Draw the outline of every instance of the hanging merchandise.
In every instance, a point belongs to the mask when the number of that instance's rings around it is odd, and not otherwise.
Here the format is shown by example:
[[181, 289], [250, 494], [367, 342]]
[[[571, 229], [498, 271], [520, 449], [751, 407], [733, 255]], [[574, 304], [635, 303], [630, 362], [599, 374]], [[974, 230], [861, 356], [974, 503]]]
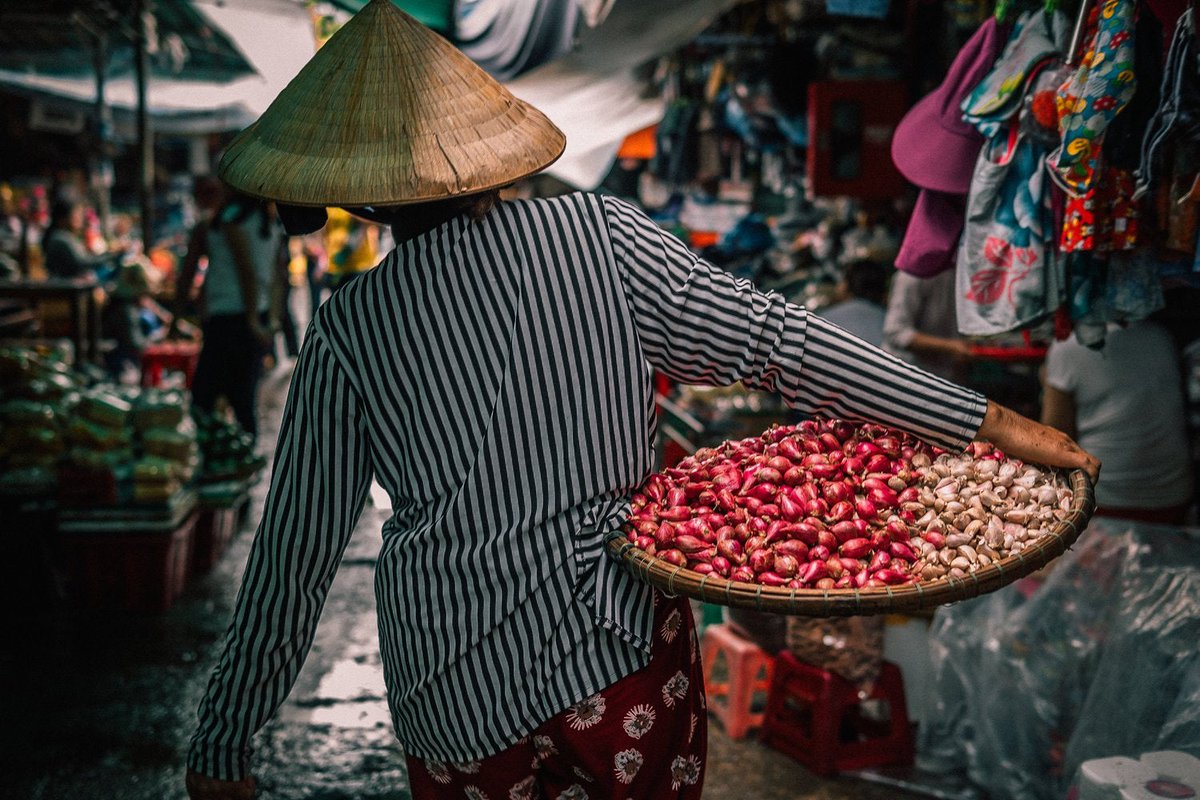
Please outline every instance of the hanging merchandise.
[[529, 2], [515, 2], [511, 0], [460, 0], [454, 4], [454, 44], [481, 67], [498, 80], [507, 81], [569, 52], [573, 48], [580, 11], [576, 0], [533, 0]]
[[897, 269], [920, 278], [930, 278], [955, 266], [955, 260], [966, 214], [966, 196], [958, 194], [948, 194], [922, 189], [918, 194], [895, 265]]
[[1004, 31], [994, 18], [989, 17], [977, 30], [958, 53], [941, 84], [912, 107], [897, 126], [891, 149], [893, 161], [904, 176], [918, 187], [948, 194], [965, 195], [969, 187], [974, 163], [986, 139], [974, 127], [963, 120], [960, 108], [963, 101], [988, 73], [1004, 45]]
[[963, 118], [978, 129], [983, 136], [992, 138], [1005, 129], [1007, 122], [1020, 111], [1031, 78], [1049, 61], [1062, 53], [1068, 27], [1066, 17], [1056, 11], [1041, 9], [1022, 14], [1014, 27], [1004, 52], [987, 75], [962, 103]]
[[1068, 195], [1064, 211], [1064, 221], [1059, 248], [1063, 252], [1086, 251], [1104, 252], [1130, 250], [1136, 247], [1138, 238], [1138, 207], [1134, 198], [1134, 178], [1130, 172], [1109, 167], [1103, 167], [1095, 186], [1082, 196]]
[[1071, 254], [1069, 267], [1070, 283], [1069, 297], [1070, 311], [1077, 339], [1085, 346], [1096, 348], [1103, 346], [1108, 324], [1142, 320], [1164, 307], [1165, 303], [1161, 279], [1163, 264], [1149, 248], [1142, 248], [1133, 252], [1113, 254], [1109, 257], [1101, 257], [1086, 253]]
[[959, 52], [940, 86], [916, 104], [901, 121], [892, 140], [891, 152], [894, 163], [903, 175], [920, 189], [895, 265], [899, 269], [918, 277], [930, 277], [953, 267], [966, 209], [966, 197], [974, 164], [985, 139], [973, 127], [962, 120], [960, 106], [966, 96], [990, 70], [1005, 43], [1004, 31], [994, 18], [988, 17]]
[[1014, 330], [1037, 323], [1060, 305], [1062, 290], [1061, 268], [1055, 248], [1046, 246], [1054, 222], [1049, 200], [1049, 187], [1043, 167], [1046, 151], [1040, 144], [1020, 134], [1016, 120], [1004, 135], [993, 140], [980, 152], [969, 195], [966, 220], [957, 264], [956, 305], [959, 331], [967, 335], [990, 335]]
[[690, 181], [695, 171], [697, 155], [697, 125], [700, 109], [699, 104], [690, 99], [678, 98], [669, 105], [662, 120], [658, 126], [655, 153], [649, 164], [650, 171], [658, 178], [672, 185], [682, 185]]
[[1188, 8], [1179, 19], [1167, 56], [1160, 102], [1147, 127], [1142, 144], [1140, 164], [1136, 172], [1136, 196], [1140, 197], [1151, 187], [1156, 171], [1162, 167], [1163, 152], [1169, 142], [1175, 139], [1196, 140], [1200, 135], [1200, 77], [1197, 73], [1197, 47], [1193, 8]]
[[1097, 15], [1096, 32], [1076, 72], [1059, 93], [1062, 136], [1059, 148], [1050, 156], [1049, 164], [1066, 191], [1080, 195], [1087, 193], [1095, 182], [1100, 165], [1101, 148], [1105, 131], [1110, 123], [1132, 98], [1137, 87], [1134, 68], [1135, 48], [1135, 0], [1103, 0]]

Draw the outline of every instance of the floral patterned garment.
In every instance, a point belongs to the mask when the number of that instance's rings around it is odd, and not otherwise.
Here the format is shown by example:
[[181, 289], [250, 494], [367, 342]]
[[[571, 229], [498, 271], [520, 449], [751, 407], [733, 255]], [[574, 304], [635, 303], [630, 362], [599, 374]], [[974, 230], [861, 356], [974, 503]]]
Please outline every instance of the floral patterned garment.
[[596, 694], [578, 701], [512, 747], [480, 761], [450, 763], [407, 757], [413, 800], [525, 800], [700, 800], [707, 742], [705, 701], [697, 638], [689, 605], [684, 598], [669, 599], [656, 592], [654, 634], [650, 664]]
[[1061, 252], [1091, 251], [1106, 252], [1130, 250], [1136, 247], [1138, 239], [1138, 202], [1133, 199], [1135, 188], [1133, 172], [1106, 167], [1101, 169], [1099, 180], [1081, 197], [1068, 195], [1064, 212], [1064, 222], [1060, 244]]
[[1135, 0], [1102, 0], [1095, 23], [1096, 32], [1077, 70], [1060, 90], [1057, 99], [1060, 115], [1061, 145], [1050, 158], [1058, 178], [1069, 192], [1082, 195], [1090, 189], [1099, 167], [1103, 135], [1109, 124], [1133, 97], [1136, 87], [1134, 60]]

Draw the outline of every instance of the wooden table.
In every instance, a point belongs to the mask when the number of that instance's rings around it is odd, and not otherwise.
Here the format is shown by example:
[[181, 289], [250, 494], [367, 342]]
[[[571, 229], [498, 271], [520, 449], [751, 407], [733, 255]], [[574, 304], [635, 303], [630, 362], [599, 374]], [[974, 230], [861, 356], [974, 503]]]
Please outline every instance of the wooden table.
[[35, 304], [55, 300], [66, 301], [70, 309], [71, 321], [71, 336], [75, 349], [75, 363], [98, 362], [100, 357], [100, 316], [95, 294], [99, 284], [94, 278], [67, 279], [61, 278], [52, 278], [44, 280], [0, 280], [0, 298], [19, 299]]

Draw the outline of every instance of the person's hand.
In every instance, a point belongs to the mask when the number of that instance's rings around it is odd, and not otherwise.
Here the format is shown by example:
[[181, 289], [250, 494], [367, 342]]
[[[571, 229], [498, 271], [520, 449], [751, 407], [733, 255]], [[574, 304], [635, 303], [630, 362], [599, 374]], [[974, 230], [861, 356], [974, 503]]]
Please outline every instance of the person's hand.
[[186, 777], [186, 787], [190, 800], [253, 800], [256, 793], [256, 782], [253, 776], [249, 776], [239, 781], [223, 781], [188, 770]]
[[1038, 423], [990, 400], [977, 438], [989, 441], [1007, 454], [1027, 461], [1072, 469], [1082, 469], [1088, 474], [1094, 484], [1097, 480], [1101, 465], [1100, 461], [1079, 447], [1071, 437], [1061, 431]]
[[948, 351], [958, 363], [967, 363], [974, 360], [975, 356], [973, 346], [969, 340], [963, 339], [954, 339]]

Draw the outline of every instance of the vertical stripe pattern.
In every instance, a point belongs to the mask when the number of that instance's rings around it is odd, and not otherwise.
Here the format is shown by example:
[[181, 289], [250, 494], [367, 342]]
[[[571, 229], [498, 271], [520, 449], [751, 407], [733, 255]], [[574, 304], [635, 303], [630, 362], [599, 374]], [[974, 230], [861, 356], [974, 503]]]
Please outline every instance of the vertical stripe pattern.
[[245, 774], [251, 736], [277, 708], [292, 685], [312, 638], [316, 618], [373, 474], [392, 500], [376, 574], [381, 651], [395, 731], [408, 752], [424, 759], [460, 761], [484, 757], [509, 746], [553, 715], [646, 664], [653, 614], [649, 590], [603, 554], [603, 535], [627, 512], [627, 497], [651, 470], [655, 420], [651, 373], [656, 368], [683, 382], [722, 385], [738, 382], [777, 393], [802, 410], [891, 423], [947, 447], [964, 447], [983, 420], [983, 398], [904, 364], [811, 314], [701, 261], [633, 206], [612, 198], [575, 194], [555, 199], [504, 203], [481, 220], [460, 217], [400, 245], [381, 265], [336, 293], [315, 318], [293, 379], [270, 492], [224, 651], [204, 700], [188, 764], [199, 772], [231, 779]]

